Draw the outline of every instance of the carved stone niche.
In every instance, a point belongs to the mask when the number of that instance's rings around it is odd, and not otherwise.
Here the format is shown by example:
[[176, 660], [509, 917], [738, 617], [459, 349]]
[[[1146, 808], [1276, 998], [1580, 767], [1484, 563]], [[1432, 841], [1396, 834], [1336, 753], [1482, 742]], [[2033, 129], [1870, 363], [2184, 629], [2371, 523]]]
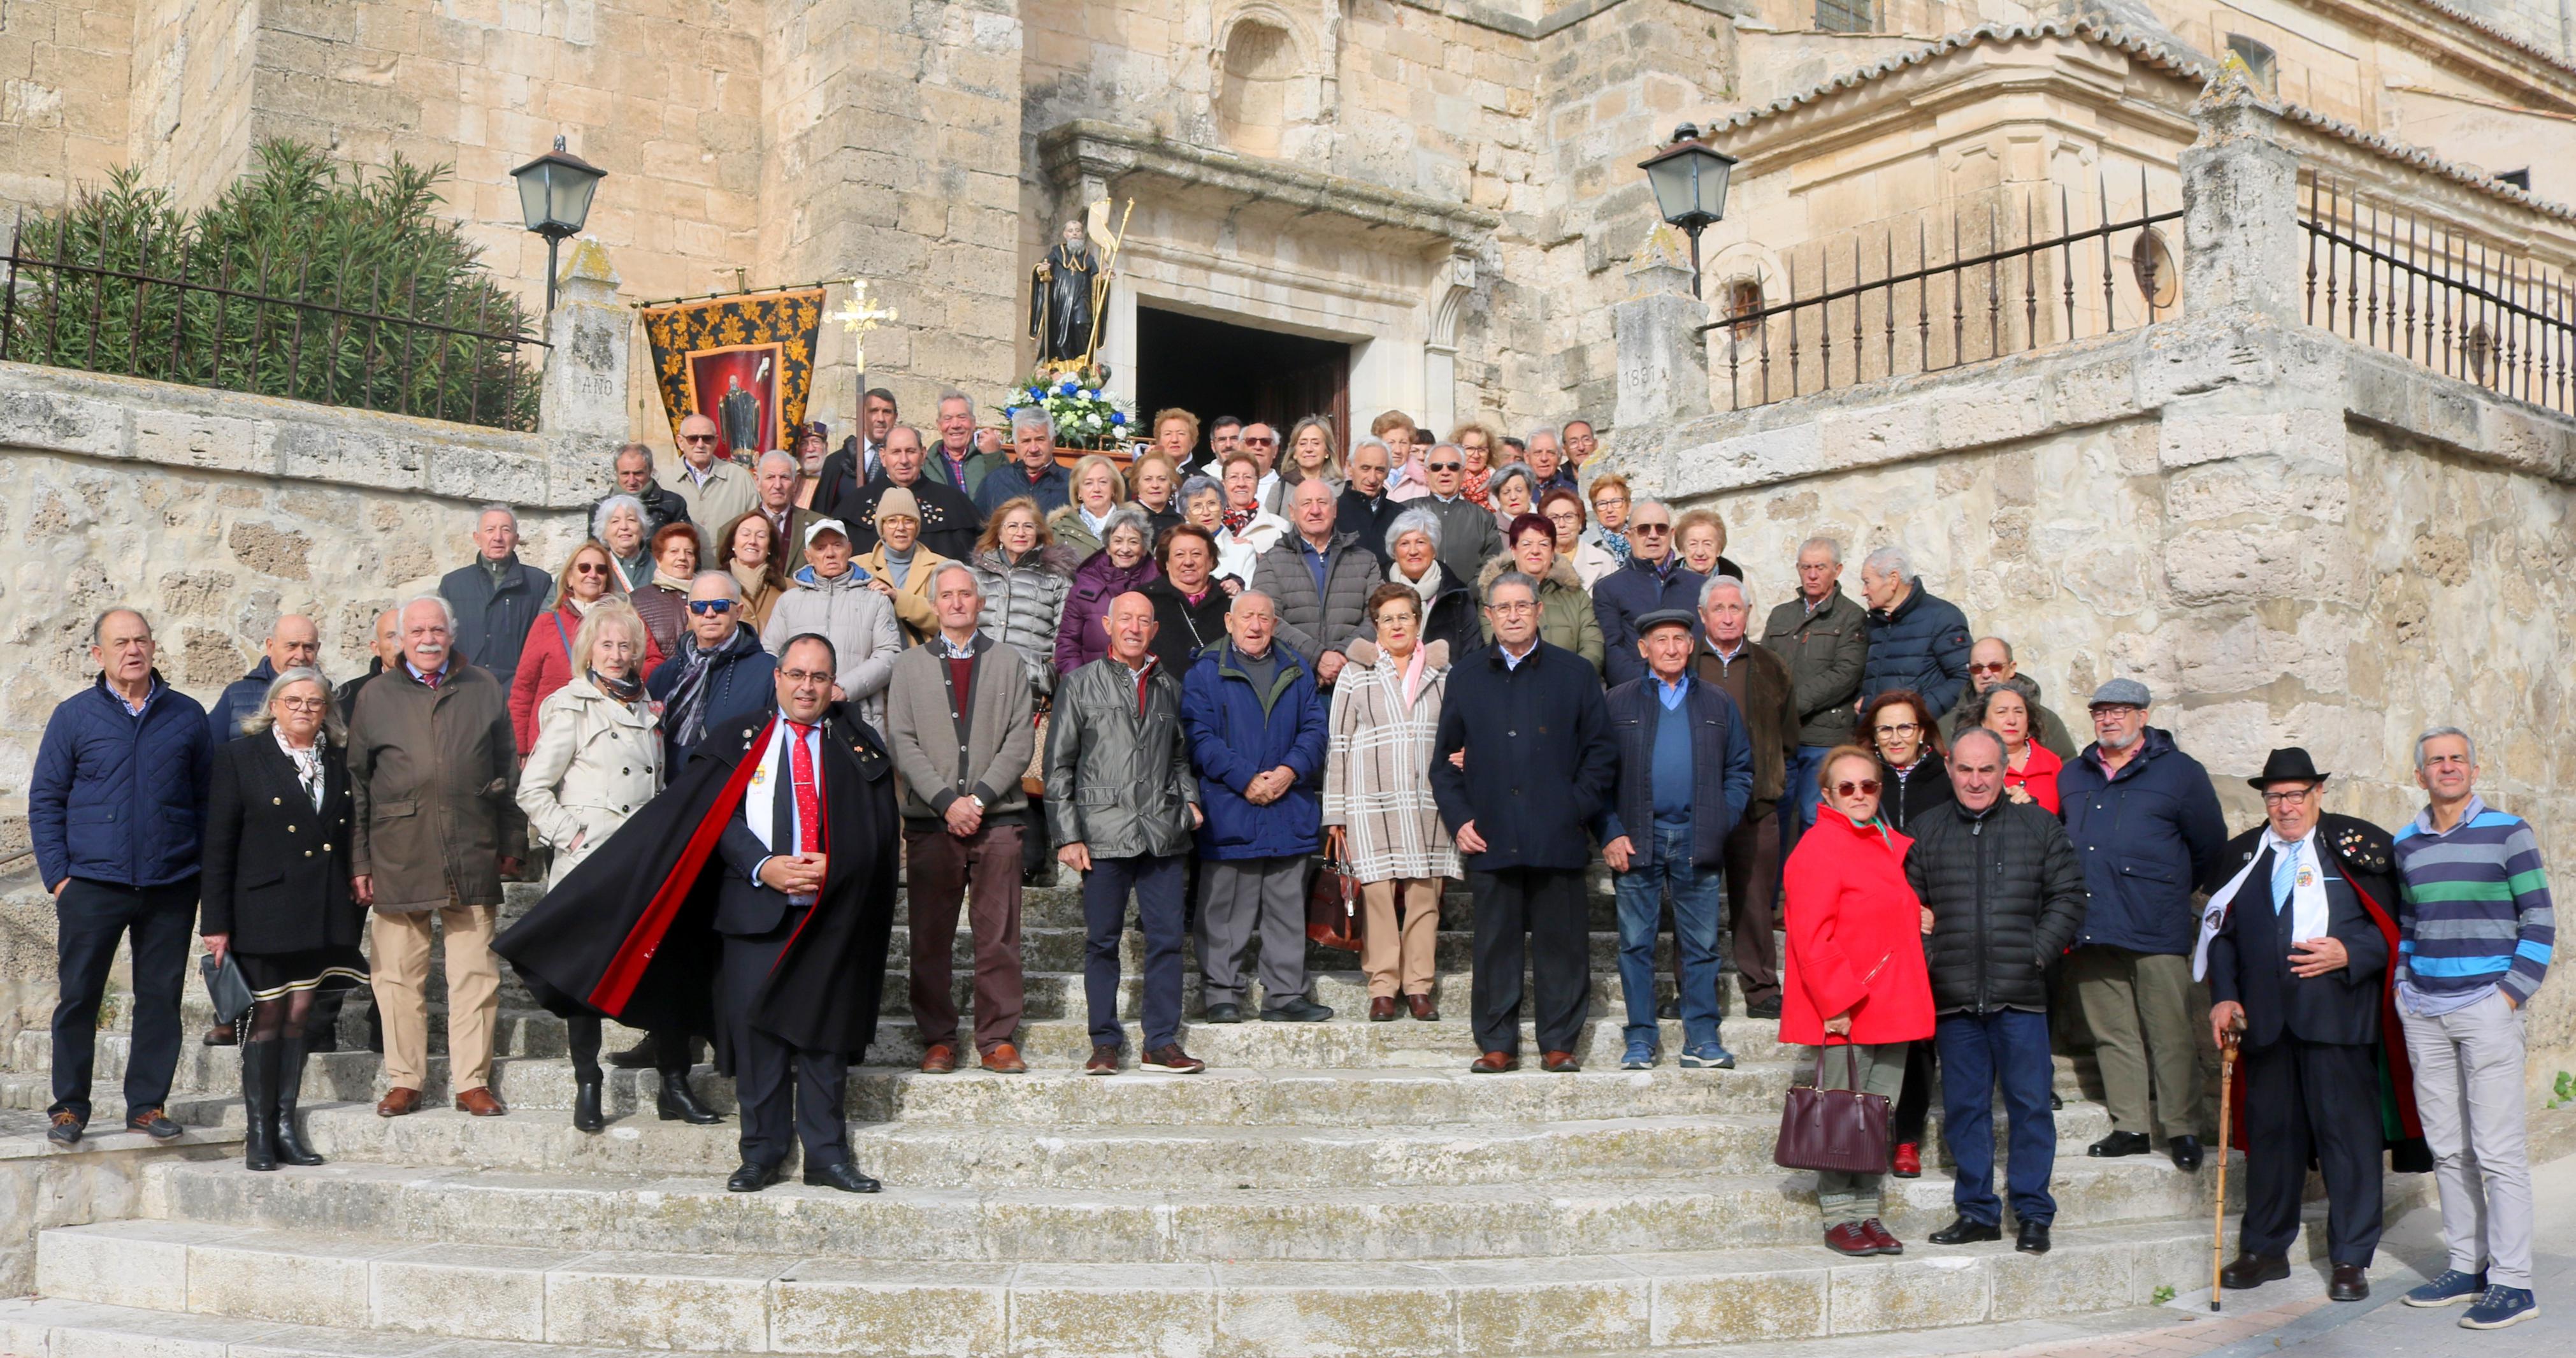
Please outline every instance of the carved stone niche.
[[1209, 53], [1211, 107], [1217, 132], [1228, 148], [1246, 155], [1271, 159], [1298, 159], [1310, 150], [1308, 133], [1325, 123], [1335, 83], [1331, 75], [1337, 26], [1328, 19], [1320, 32], [1315, 24], [1265, 0], [1257, 0], [1228, 13], [1216, 27]]

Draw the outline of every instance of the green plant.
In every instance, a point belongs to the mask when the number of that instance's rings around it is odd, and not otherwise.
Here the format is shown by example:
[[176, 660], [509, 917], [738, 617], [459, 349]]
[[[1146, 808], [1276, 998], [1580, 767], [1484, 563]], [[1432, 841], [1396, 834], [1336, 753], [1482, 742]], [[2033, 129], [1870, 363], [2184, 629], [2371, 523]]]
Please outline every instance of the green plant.
[[511, 347], [478, 336], [527, 333], [531, 319], [489, 273], [457, 224], [435, 216], [448, 166], [419, 167], [398, 156], [373, 173], [337, 165], [311, 146], [279, 138], [258, 145], [253, 167], [211, 204], [187, 213], [129, 169], [82, 191], [63, 212], [26, 219], [18, 240], [17, 288], [5, 343], [10, 359], [523, 429], [536, 424], [537, 380]]
[[2547, 1105], [2551, 1110], [2576, 1103], [2576, 1075], [2564, 1070], [2557, 1072], [2553, 1086], [2553, 1096]]
[[2162, 1305], [2170, 1303], [2177, 1295], [2175, 1287], [2171, 1285], [2161, 1285], [2155, 1289], [2151, 1295], [2151, 1302], [2156, 1305]]

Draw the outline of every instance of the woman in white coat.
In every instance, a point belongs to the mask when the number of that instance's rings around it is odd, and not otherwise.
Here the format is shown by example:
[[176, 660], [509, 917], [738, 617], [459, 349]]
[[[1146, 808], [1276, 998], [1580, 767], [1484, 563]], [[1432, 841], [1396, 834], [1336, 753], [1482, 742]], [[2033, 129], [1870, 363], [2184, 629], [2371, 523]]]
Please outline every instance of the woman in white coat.
[[[539, 708], [537, 738], [522, 769], [516, 796], [533, 835], [553, 848], [547, 886], [553, 889], [661, 789], [664, 746], [657, 715], [645, 697], [640, 670], [647, 636], [644, 622], [629, 603], [612, 597], [590, 608], [575, 639], [574, 653], [585, 658], [584, 669], [543, 701]], [[575, 1003], [563, 1003], [576, 1082], [573, 1124], [585, 1133], [603, 1130], [602, 1019]], [[695, 1099], [688, 1086], [690, 1036], [684, 1033], [654, 1034], [654, 1045], [662, 1083], [657, 1105], [661, 1118], [707, 1125], [720, 1119]]]

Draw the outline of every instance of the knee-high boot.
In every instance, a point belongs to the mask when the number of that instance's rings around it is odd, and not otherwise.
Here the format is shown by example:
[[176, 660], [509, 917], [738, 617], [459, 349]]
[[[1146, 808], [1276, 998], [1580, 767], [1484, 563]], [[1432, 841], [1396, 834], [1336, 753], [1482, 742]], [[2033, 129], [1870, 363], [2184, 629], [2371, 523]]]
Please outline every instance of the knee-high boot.
[[273, 1085], [272, 1099], [275, 1110], [274, 1152], [277, 1160], [285, 1164], [303, 1167], [319, 1166], [326, 1160], [309, 1147], [296, 1121], [306, 1063], [306, 1041], [302, 1035], [289, 1038], [283, 1038], [272, 1044]]
[[238, 1048], [242, 1057], [241, 1080], [247, 1125], [244, 1147], [245, 1168], [255, 1171], [274, 1171], [278, 1166], [274, 1151], [274, 1139], [277, 1120], [274, 1055], [277, 1044], [273, 1041], [243, 1041]]

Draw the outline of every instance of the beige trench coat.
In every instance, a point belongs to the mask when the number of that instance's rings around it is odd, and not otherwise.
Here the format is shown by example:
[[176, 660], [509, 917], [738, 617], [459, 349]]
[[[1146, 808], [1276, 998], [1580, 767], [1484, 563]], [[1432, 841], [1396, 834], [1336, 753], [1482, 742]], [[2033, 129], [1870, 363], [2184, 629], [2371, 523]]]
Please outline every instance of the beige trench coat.
[[546, 699], [539, 709], [537, 741], [520, 773], [516, 799], [534, 836], [555, 850], [547, 881], [550, 890], [661, 789], [663, 748], [658, 718], [648, 704], [627, 705], [606, 695], [585, 676], [573, 679]]

